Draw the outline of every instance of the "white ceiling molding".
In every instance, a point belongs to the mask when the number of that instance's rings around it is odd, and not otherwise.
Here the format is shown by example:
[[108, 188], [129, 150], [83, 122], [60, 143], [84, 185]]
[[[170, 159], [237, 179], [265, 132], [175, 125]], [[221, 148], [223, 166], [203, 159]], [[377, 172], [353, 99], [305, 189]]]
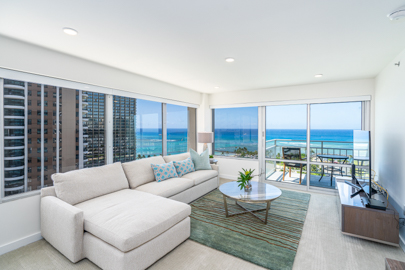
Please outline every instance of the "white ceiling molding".
[[99, 86], [71, 81], [40, 75], [18, 71], [0, 67], [0, 78], [24, 81], [29, 82], [54, 86], [74, 89], [86, 91], [113, 95], [117, 95], [147, 100], [158, 102], [190, 107], [195, 108], [199, 108], [199, 104], [195, 104], [189, 103], [168, 99], [145, 95], [127, 91], [113, 89]]
[[273, 101], [263, 102], [241, 103], [237, 104], [217, 105], [211, 105], [209, 109], [233, 108], [250, 107], [271, 106], [284, 105], [310, 104], [334, 103], [350, 102], [363, 101], [371, 101], [371, 95], [366, 95], [364, 96], [343, 97], [335, 98], [322, 98], [318, 99], [298, 100]]

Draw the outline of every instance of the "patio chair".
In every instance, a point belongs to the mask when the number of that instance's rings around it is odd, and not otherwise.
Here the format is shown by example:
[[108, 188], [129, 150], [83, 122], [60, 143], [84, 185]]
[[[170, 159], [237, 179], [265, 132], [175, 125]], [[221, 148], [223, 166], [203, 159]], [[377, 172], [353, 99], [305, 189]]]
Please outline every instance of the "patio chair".
[[[306, 159], [301, 157], [301, 149], [296, 147], [282, 147], [283, 159], [288, 160], [297, 160], [301, 161]], [[289, 177], [291, 177], [291, 168], [300, 168], [300, 175], [299, 184], [301, 184], [302, 178], [302, 169], [307, 165], [305, 164], [290, 162], [284, 162], [283, 180], [284, 182], [286, 167], [290, 168], [289, 169]]]

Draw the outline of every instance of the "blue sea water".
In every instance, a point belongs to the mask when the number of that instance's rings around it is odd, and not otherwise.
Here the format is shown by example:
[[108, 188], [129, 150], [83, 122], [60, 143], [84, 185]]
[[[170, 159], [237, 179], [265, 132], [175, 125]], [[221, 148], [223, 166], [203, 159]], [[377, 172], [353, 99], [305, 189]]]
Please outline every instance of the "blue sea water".
[[[145, 155], [146, 157], [151, 156], [157, 156], [162, 154], [162, 129], [136, 129], [136, 154], [141, 156]], [[167, 129], [167, 150], [168, 154], [175, 154], [187, 152], [187, 129]]]
[[[214, 143], [215, 153], [220, 155], [223, 151], [231, 153], [235, 151], [235, 147], [245, 147], [250, 151], [258, 151], [258, 129], [216, 129]], [[315, 149], [324, 148], [329, 153], [339, 154], [341, 149], [346, 149], [344, 154], [349, 155], [353, 154], [353, 147], [353, 130], [331, 130], [311, 129], [311, 148]], [[279, 153], [282, 146], [287, 146], [302, 147], [302, 153], [305, 153], [307, 135], [306, 130], [300, 129], [268, 129], [266, 132], [266, 148], [277, 145]], [[137, 155], [153, 156], [162, 154], [162, 129], [136, 129]], [[182, 153], [187, 151], [187, 129], [168, 129], [168, 142], [167, 146], [168, 154], [173, 154]]]
[[[218, 154], [222, 154], [222, 152], [233, 152], [236, 147], [245, 147], [250, 151], [257, 151], [258, 143], [258, 129], [215, 129], [215, 152]], [[319, 148], [321, 147], [334, 150], [332, 149], [353, 149], [353, 130], [311, 129], [311, 148]], [[287, 146], [306, 148], [307, 132], [305, 129], [266, 129], [266, 148], [277, 145], [278, 147]], [[351, 152], [346, 154], [353, 154]]]

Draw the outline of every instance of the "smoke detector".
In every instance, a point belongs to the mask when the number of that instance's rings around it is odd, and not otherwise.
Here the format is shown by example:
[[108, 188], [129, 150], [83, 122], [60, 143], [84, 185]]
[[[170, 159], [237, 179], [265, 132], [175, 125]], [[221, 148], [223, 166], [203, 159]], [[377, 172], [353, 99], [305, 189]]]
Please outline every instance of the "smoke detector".
[[388, 14], [387, 17], [392, 21], [400, 20], [401, 19], [405, 18], [405, 6], [404, 6], [400, 8], [399, 8], [395, 11]]

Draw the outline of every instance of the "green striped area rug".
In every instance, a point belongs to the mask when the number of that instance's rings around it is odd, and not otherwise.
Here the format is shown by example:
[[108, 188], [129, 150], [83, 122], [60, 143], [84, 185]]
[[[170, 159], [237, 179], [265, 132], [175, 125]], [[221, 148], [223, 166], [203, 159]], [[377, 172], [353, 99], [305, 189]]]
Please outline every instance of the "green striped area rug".
[[[210, 247], [224, 252], [261, 266], [272, 270], [285, 269], [292, 269], [294, 260], [300, 239], [310, 199], [310, 194], [286, 190], [282, 190], [282, 195], [277, 199], [271, 203], [267, 226], [255, 217], [250, 214], [245, 214], [226, 218], [224, 209], [223, 196], [218, 190], [215, 190], [192, 203], [191, 226], [191, 234], [190, 239]], [[232, 199], [227, 199], [229, 214], [245, 211], [235, 204]], [[265, 204], [253, 204], [239, 203], [249, 209], [255, 209], [265, 207]], [[255, 213], [264, 219], [265, 211], [260, 211]]]

